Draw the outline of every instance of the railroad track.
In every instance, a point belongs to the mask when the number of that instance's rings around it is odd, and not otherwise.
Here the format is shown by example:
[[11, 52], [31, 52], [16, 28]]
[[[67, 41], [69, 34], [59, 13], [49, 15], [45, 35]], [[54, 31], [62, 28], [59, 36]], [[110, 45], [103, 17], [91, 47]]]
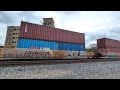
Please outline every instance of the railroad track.
[[45, 64], [43, 65], [57, 64], [63, 64], [78, 63], [85, 63], [94, 62], [98, 62], [113, 61], [120, 61], [120, 59], [87, 59], [83, 58], [85, 59], [66, 59], [62, 60], [54, 59], [12, 59], [0, 60], [0, 65], [1, 67], [6, 66], [14, 66], [29, 65], [40, 65]]

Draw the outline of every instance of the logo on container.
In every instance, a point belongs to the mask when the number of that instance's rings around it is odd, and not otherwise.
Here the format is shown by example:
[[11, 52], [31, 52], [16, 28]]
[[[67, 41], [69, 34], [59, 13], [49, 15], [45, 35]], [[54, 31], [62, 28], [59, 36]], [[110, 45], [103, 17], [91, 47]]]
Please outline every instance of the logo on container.
[[25, 28], [25, 32], [27, 32], [27, 28], [28, 29], [26, 24]]

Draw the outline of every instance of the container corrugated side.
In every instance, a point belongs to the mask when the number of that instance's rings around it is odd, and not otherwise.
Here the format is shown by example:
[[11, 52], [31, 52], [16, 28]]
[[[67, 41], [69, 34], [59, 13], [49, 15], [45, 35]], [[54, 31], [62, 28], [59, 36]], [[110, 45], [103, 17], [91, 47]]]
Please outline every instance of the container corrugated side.
[[85, 45], [81, 44], [77, 44], [67, 43], [59, 43], [59, 50], [64, 50], [77, 51], [85, 51]]
[[98, 48], [98, 50], [100, 50], [102, 52], [106, 53], [111, 52], [116, 53], [120, 53], [120, 48], [107, 47], [103, 48]]
[[119, 48], [107, 47], [106, 49], [110, 52], [119, 53], [120, 52], [120, 48]]
[[[33, 24], [34, 23], [23, 22], [22, 20], [20, 30], [19, 37], [28, 38], [34, 39], [47, 40], [62, 42], [72, 43], [81, 44], [85, 44], [85, 37], [83, 33], [79, 33], [66, 30], [55, 28], [41, 25]], [[25, 27], [27, 31], [25, 33]]]
[[97, 42], [97, 47], [100, 48], [105, 48], [106, 44], [105, 46], [106, 42], [105, 44], [105, 39], [98, 39]]
[[106, 48], [104, 47], [108, 48], [106, 47], [116, 48], [120, 48], [120, 41], [112, 39], [106, 38], [101, 38], [103, 39], [98, 39], [97, 42], [98, 47], [101, 48], [99, 47], [103, 47]]
[[17, 44], [17, 48], [50, 48], [52, 50], [59, 50], [58, 43], [56, 42], [49, 41], [39, 40], [29, 39], [23, 38], [19, 38]]
[[120, 48], [120, 41], [112, 39], [107, 38], [105, 39], [106, 43], [106, 47], [116, 47]]

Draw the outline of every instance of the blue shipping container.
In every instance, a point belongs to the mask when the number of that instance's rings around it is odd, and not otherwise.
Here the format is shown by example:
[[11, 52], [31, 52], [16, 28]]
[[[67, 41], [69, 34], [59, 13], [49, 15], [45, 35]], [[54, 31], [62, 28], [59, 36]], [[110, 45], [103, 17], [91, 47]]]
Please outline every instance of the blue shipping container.
[[59, 43], [59, 50], [64, 50], [77, 51], [85, 51], [85, 45], [81, 44], [77, 44], [67, 43]]
[[50, 48], [52, 50], [63, 50], [78, 51], [85, 51], [85, 45], [81, 44], [77, 44], [67, 43], [62, 43], [49, 41], [39, 40], [30, 39], [24, 38], [19, 38], [17, 44], [17, 48]]
[[58, 45], [59, 47], [58, 42], [47, 41], [41, 40], [28, 39], [24, 38], [19, 38], [17, 44], [17, 48], [50, 48], [52, 50], [59, 50], [59, 48]]

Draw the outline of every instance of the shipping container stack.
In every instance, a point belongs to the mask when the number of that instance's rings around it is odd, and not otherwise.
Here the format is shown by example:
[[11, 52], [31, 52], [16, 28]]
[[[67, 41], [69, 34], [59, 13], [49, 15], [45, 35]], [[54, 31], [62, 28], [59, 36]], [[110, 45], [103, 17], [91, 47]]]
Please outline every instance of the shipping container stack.
[[82, 33], [75, 32], [66, 30], [53, 27], [43, 25], [35, 24], [27, 22], [21, 21], [21, 24], [20, 31], [17, 44], [17, 48], [48, 48], [52, 50], [62, 50], [79, 51], [85, 51], [85, 35]]
[[120, 41], [112, 39], [106, 38], [100, 38], [102, 39], [98, 39], [97, 42], [97, 46], [98, 50], [99, 50], [105, 53], [111, 53], [109, 52], [114, 53], [120, 53]]

